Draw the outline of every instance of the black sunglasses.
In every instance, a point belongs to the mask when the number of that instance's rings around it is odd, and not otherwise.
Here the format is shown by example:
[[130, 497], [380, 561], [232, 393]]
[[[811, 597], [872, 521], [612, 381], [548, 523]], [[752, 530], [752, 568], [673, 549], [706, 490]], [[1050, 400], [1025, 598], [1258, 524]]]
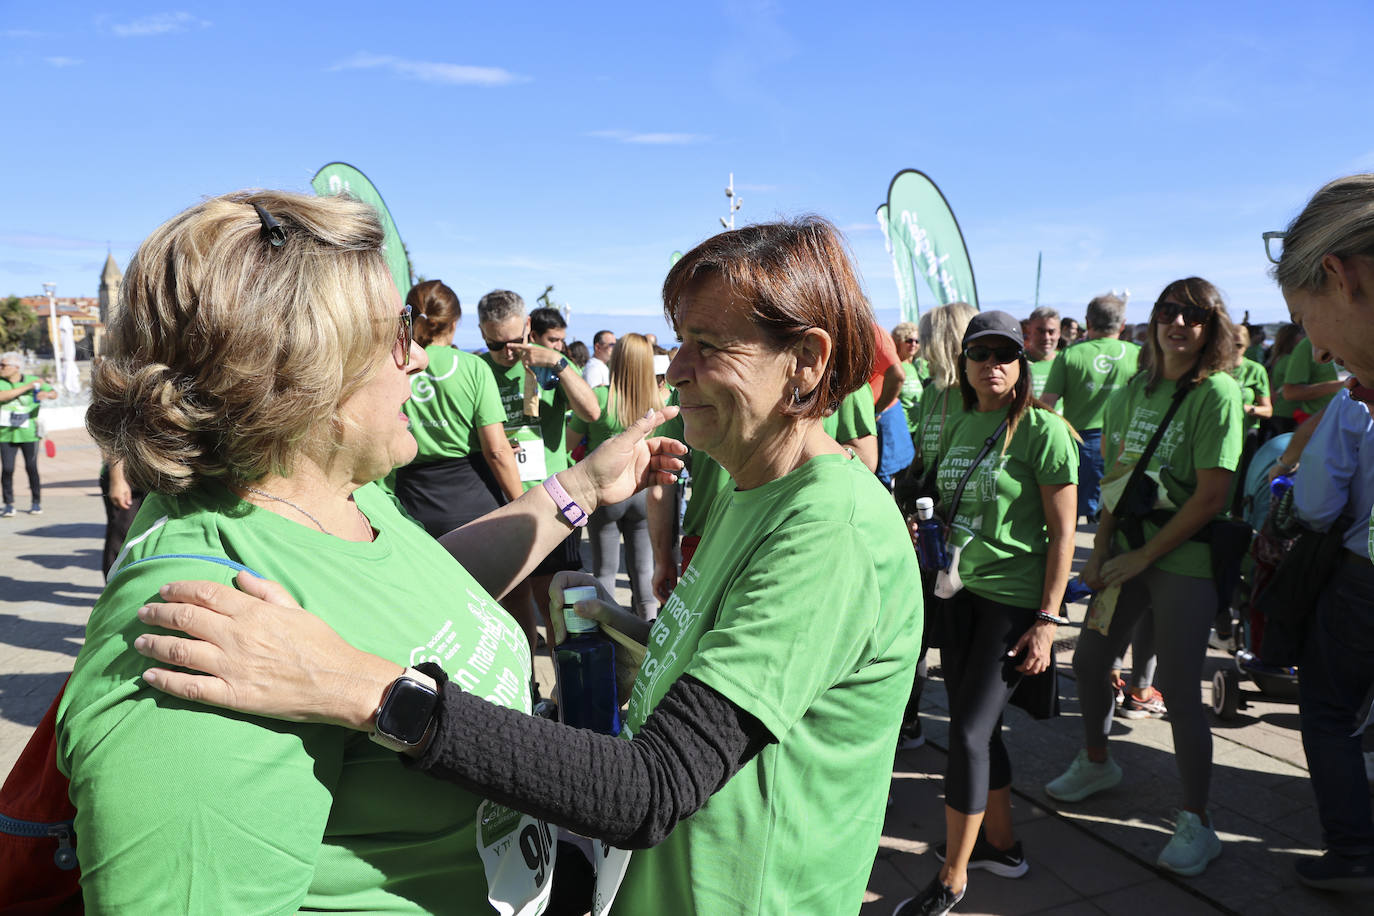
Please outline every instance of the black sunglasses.
[[993, 347], [975, 344], [964, 349], [964, 355], [969, 361], [978, 362], [985, 362], [991, 357], [999, 364], [1005, 364], [1013, 362], [1019, 359], [1023, 352], [1022, 348], [1013, 345], [1009, 346]]
[[503, 341], [493, 341], [485, 338], [482, 339], [490, 352], [498, 352], [504, 350], [511, 345], [520, 345], [525, 343], [524, 337]]
[[1158, 323], [1169, 324], [1181, 315], [1185, 324], [1191, 326], [1201, 326], [1207, 323], [1212, 313], [1210, 309], [1205, 307], [1191, 304], [1183, 305], [1171, 302], [1156, 302], [1155, 307], [1155, 319]]
[[902, 344], [919, 344], [919, 339], [915, 337], [906, 337], [901, 339]]

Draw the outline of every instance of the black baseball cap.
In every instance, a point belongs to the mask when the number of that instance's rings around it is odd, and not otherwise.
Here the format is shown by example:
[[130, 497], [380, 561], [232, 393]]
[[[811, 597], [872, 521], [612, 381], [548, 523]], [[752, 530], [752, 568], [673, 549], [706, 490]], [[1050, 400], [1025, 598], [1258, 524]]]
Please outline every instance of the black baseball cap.
[[1010, 339], [1019, 346], [1024, 347], [1024, 339], [1019, 321], [1010, 314], [1003, 311], [994, 310], [980, 312], [971, 319], [963, 336], [962, 344], [965, 348], [973, 341], [983, 337], [1000, 336]]

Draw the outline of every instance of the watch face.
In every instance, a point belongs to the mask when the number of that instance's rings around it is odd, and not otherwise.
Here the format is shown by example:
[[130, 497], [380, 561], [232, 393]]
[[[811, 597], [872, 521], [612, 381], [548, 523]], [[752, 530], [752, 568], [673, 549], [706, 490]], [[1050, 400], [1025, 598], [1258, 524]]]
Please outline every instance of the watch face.
[[378, 732], [410, 745], [419, 744], [431, 721], [437, 701], [437, 695], [428, 687], [404, 677], [397, 680], [388, 694], [378, 714], [376, 726]]

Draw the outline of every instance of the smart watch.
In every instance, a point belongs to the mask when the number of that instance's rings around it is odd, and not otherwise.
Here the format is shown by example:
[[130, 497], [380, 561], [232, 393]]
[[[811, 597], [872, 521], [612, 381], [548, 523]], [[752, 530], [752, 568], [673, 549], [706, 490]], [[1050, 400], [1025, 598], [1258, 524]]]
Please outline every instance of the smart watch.
[[565, 356], [555, 365], [554, 370], [555, 374], [561, 374], [570, 365], [569, 361]]
[[434, 679], [413, 668], [407, 668], [387, 689], [376, 711], [373, 729], [370, 734], [371, 741], [400, 753], [413, 748], [421, 743], [432, 726], [439, 701], [438, 685]]

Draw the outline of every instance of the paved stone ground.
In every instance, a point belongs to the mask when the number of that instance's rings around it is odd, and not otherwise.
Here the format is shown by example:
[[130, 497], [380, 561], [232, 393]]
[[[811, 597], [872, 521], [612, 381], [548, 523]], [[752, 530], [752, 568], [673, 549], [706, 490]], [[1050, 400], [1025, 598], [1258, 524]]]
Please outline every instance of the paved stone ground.
[[[1039, 788], [1066, 765], [1082, 741], [1068, 648], [1059, 656], [1064, 715], [1048, 722], [1035, 722], [1016, 709], [1008, 711], [1006, 739], [1015, 767], [1014, 812], [1032, 869], [1023, 880], [1004, 880], [976, 871], [959, 913], [1030, 914], [1143, 913], [1346, 914], [1360, 911], [1368, 904], [1299, 887], [1292, 875], [1292, 861], [1319, 848], [1319, 833], [1300, 740], [1296, 705], [1251, 693], [1251, 707], [1233, 722], [1214, 721], [1213, 815], [1227, 847], [1202, 878], [1181, 879], [1155, 869], [1152, 862], [1171, 833], [1171, 806], [1176, 805], [1177, 781], [1167, 720], [1117, 721], [1112, 750], [1127, 773], [1123, 786], [1076, 806], [1056, 806]], [[57, 457], [42, 460], [45, 515], [0, 520], [0, 771], [6, 773], [68, 672], [81, 643], [86, 616], [102, 585], [99, 564], [104, 518], [97, 482], [100, 455], [82, 430], [54, 432]], [[925, 693], [927, 746], [895, 757], [892, 805], [862, 913], [885, 914], [928, 881], [939, 866], [929, 848], [944, 839], [942, 783], [947, 715], [942, 683], [936, 678]], [[1209, 700], [1211, 672], [1231, 659], [1212, 651], [1202, 696]], [[546, 656], [536, 663], [541, 682], [550, 689], [551, 671]], [[20, 507], [27, 506], [27, 485], [21, 471], [16, 480]], [[1086, 555], [1089, 533], [1079, 532], [1079, 563]], [[1072, 616], [1082, 619], [1083, 606], [1074, 606]]]

